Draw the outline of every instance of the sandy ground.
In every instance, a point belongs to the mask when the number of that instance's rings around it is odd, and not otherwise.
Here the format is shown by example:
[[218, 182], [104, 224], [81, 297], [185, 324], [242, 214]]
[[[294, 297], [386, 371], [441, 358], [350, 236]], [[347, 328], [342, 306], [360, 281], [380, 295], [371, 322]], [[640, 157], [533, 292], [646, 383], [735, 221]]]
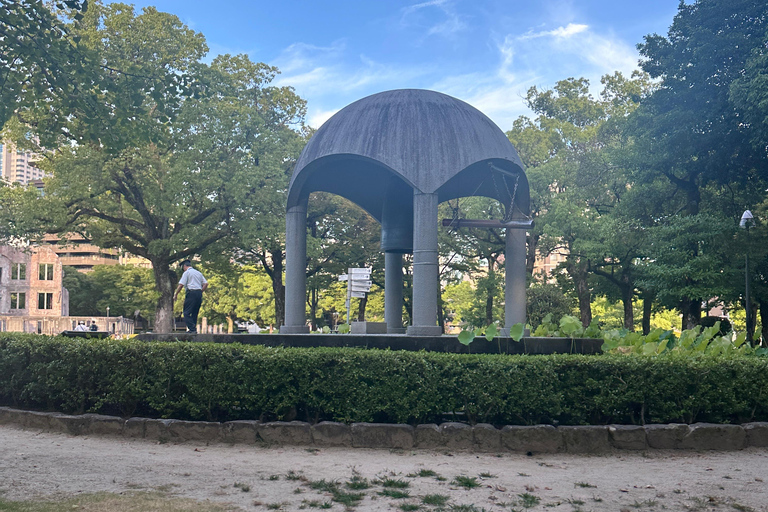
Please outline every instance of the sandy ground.
[[[148, 441], [76, 436], [28, 431], [9, 426], [0, 426], [0, 496], [7, 500], [60, 497], [100, 491], [121, 492], [158, 489], [182, 497], [230, 504], [245, 510], [317, 510], [320, 504], [333, 502], [331, 493], [311, 489], [310, 482], [339, 481], [342, 489], [355, 476], [368, 479], [372, 487], [358, 491], [366, 495], [353, 510], [361, 511], [400, 510], [404, 504], [421, 505], [420, 510], [435, 510], [435, 506], [421, 503], [426, 495], [448, 496], [444, 510], [500, 510], [604, 511], [669, 510], [768, 511], [768, 449], [753, 449], [736, 452], [693, 453], [656, 451], [595, 456], [449, 453], [437, 451], [396, 451], [361, 449], [341, 449], [267, 448], [237, 445], [157, 444]], [[381, 495], [384, 479], [408, 482], [409, 499]], [[470, 490], [455, 484], [456, 476], [474, 477], [481, 486]], [[330, 510], [343, 511], [345, 506], [335, 502]]]

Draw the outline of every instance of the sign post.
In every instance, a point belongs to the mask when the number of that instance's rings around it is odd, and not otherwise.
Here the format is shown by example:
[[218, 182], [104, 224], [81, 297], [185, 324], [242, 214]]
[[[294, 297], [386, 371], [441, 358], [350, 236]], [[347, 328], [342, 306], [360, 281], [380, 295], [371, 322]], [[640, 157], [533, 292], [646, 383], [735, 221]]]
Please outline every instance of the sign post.
[[339, 276], [339, 281], [347, 281], [347, 295], [346, 302], [347, 324], [351, 326], [350, 306], [351, 298], [365, 298], [367, 292], [369, 292], [372, 284], [370, 279], [372, 267], [366, 267], [364, 268], [348, 268], [348, 273]]

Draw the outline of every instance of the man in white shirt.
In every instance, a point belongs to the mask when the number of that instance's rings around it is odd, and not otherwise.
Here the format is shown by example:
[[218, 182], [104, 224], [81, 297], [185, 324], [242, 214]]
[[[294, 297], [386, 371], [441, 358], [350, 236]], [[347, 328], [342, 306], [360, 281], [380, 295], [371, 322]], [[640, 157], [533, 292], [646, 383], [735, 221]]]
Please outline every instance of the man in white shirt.
[[197, 333], [196, 327], [198, 314], [202, 303], [202, 293], [208, 288], [208, 282], [202, 274], [191, 266], [191, 262], [185, 259], [182, 263], [182, 267], [184, 271], [173, 297], [174, 302], [175, 302], [182, 288], [186, 288], [185, 299], [183, 309], [183, 317], [189, 333]]
[[82, 332], [87, 330], [85, 323], [86, 322], [81, 321], [80, 320], [74, 330]]

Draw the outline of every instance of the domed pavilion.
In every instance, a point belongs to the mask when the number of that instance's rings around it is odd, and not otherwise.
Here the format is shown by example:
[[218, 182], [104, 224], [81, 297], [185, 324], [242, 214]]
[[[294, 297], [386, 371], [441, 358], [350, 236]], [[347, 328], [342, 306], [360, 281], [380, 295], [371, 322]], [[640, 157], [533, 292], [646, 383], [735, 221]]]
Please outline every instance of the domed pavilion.
[[[459, 197], [484, 196], [498, 200], [505, 208], [505, 219], [485, 225], [506, 228], [505, 289], [505, 327], [525, 321], [525, 289], [526, 227], [530, 226], [530, 198], [528, 182], [517, 152], [506, 136], [487, 116], [463, 101], [434, 91], [406, 89], [374, 94], [348, 105], [324, 123], [307, 144], [298, 160], [289, 186], [286, 227], [286, 297], [285, 320], [280, 333], [293, 334], [308, 332], [305, 310], [306, 282], [306, 219], [309, 196], [314, 191], [330, 192], [346, 198], [363, 208], [381, 224], [381, 250], [385, 252], [385, 319], [389, 333], [402, 333], [403, 279], [403, 254], [413, 253], [412, 322], [406, 333], [416, 336], [441, 335], [441, 327], [437, 325], [438, 261], [438, 203]], [[470, 220], [461, 225], [472, 225]]]

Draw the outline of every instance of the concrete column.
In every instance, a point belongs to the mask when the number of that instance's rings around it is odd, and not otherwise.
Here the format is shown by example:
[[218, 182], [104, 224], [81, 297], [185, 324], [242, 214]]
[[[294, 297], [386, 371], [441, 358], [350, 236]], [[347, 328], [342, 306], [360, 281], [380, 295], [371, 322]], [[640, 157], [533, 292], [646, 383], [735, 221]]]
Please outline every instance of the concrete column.
[[438, 254], [438, 226], [437, 222], [438, 202], [437, 194], [433, 193], [428, 195], [414, 190], [413, 282], [412, 311], [413, 320], [412, 324], [407, 330], [408, 334], [414, 336], [438, 336], [442, 334], [442, 330], [437, 324]]
[[280, 328], [280, 334], [300, 334], [309, 332], [309, 328], [306, 324], [306, 312], [305, 308], [306, 294], [306, 221], [307, 206], [305, 201], [302, 205], [294, 206], [288, 209], [286, 219], [286, 254], [285, 277], [285, 322]]
[[525, 323], [526, 319], [526, 229], [519, 229], [507, 228], [505, 236], [505, 326], [507, 330], [517, 323]]
[[406, 332], [402, 325], [403, 291], [403, 285], [402, 254], [393, 252], [385, 252], [385, 319], [387, 326], [387, 333], [392, 334], [401, 334]]

